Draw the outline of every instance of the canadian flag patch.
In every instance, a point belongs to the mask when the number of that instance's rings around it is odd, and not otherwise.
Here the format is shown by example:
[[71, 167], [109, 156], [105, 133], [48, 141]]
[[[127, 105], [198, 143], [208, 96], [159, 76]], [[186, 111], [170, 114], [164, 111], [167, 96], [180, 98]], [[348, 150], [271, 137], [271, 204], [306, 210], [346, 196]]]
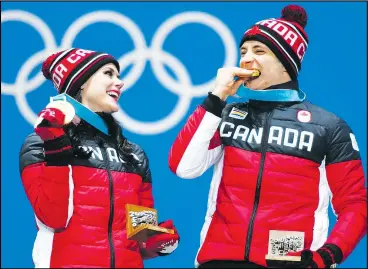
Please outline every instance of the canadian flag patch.
[[309, 122], [311, 122], [312, 118], [312, 116], [310, 112], [305, 110], [299, 110], [297, 113], [297, 117], [298, 121], [306, 123]]
[[235, 107], [233, 107], [229, 115], [229, 117], [231, 117], [237, 119], [245, 119], [246, 115], [247, 117], [248, 112], [240, 110]]

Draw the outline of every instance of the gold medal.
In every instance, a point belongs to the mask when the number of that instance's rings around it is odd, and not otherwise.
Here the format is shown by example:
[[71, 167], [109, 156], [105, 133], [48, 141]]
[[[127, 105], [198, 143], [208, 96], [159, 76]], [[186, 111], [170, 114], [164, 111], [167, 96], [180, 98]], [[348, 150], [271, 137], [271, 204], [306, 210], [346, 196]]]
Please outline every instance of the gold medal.
[[[260, 76], [260, 71], [258, 70], [251, 70], [253, 71], [251, 76], [253, 77], [257, 77]], [[246, 69], [245, 64], [245, 63], [243, 60], [240, 64], [240, 67], [244, 69]]]
[[257, 70], [253, 70], [252, 75], [252, 77], [258, 77], [260, 74], [261, 73]]

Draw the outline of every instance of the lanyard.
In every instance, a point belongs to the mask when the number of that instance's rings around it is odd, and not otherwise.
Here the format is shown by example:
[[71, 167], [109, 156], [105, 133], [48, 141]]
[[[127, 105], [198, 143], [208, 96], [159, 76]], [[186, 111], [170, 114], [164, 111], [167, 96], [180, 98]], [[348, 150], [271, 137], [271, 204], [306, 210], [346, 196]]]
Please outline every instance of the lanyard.
[[301, 90], [280, 89], [260, 90], [252, 90], [247, 88], [242, 85], [238, 90], [235, 96], [234, 94], [234, 97], [238, 98], [242, 98], [254, 100], [266, 101], [289, 102], [301, 102], [305, 100], [306, 96], [306, 94]]
[[61, 100], [65, 101], [69, 103], [74, 107], [76, 115], [84, 120], [99, 130], [107, 135], [109, 135], [108, 133], [108, 129], [105, 123], [101, 117], [92, 111], [76, 100], [67, 94], [64, 93], [50, 98], [51, 102], [59, 100]]

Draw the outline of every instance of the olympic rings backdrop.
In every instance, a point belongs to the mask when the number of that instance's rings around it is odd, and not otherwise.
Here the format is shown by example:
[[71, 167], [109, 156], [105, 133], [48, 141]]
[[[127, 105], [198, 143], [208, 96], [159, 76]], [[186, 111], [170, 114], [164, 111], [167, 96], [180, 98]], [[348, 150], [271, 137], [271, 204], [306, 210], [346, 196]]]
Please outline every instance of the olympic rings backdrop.
[[[146, 261], [145, 267], [194, 267], [194, 260], [199, 244], [199, 235], [204, 221], [212, 169], [199, 178], [192, 180], [180, 179], [170, 172], [167, 162], [168, 152], [175, 137], [189, 115], [212, 89], [217, 69], [223, 66], [237, 65], [239, 60], [238, 43], [244, 31], [252, 24], [263, 19], [280, 16], [281, 9], [288, 3], [276, 3], [222, 2], [206, 3], [180, 2], [176, 3], [158, 2], [108, 2], [12, 3], [2, 3], [1, 18], [2, 45], [1, 56], [1, 155], [1, 217], [1, 267], [33, 267], [31, 254], [36, 232], [34, 214], [23, 190], [18, 168], [18, 154], [25, 137], [32, 132], [36, 116], [56, 92], [50, 81], [45, 81], [40, 71], [42, 62], [49, 53], [69, 47], [76, 47], [107, 52], [118, 58], [122, 67], [125, 90], [120, 101], [121, 110], [115, 115], [123, 126], [127, 137], [142, 146], [149, 156], [153, 178], [153, 190], [160, 220], [173, 219], [181, 236], [179, 247], [172, 255]], [[310, 42], [299, 78], [300, 84], [310, 101], [335, 113], [347, 121], [355, 133], [364, 164], [367, 160], [366, 149], [367, 136], [366, 129], [366, 30], [366, 3], [302, 3], [310, 16], [306, 28]], [[366, 268], [366, 236], [352, 254], [340, 267]], [[330, 209], [330, 228], [335, 222], [335, 217]]]

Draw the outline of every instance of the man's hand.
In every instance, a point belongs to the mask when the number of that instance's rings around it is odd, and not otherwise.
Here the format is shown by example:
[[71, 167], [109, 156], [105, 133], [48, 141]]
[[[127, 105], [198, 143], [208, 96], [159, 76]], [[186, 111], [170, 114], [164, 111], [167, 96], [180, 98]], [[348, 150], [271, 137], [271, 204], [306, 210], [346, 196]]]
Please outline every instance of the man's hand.
[[342, 261], [342, 252], [337, 246], [333, 245], [325, 245], [316, 251], [312, 251], [308, 249], [302, 251], [296, 252], [289, 252], [286, 256], [301, 256], [301, 262], [293, 261], [286, 261], [266, 260], [268, 267], [275, 268], [333, 268]]
[[[228, 96], [234, 95], [242, 84], [249, 79], [257, 75], [256, 74], [255, 70], [250, 70], [242, 68], [236, 67], [227, 67], [218, 69], [215, 86], [215, 88], [211, 93], [217, 96], [222, 100], [225, 101]], [[234, 79], [237, 77], [237, 80]]]

